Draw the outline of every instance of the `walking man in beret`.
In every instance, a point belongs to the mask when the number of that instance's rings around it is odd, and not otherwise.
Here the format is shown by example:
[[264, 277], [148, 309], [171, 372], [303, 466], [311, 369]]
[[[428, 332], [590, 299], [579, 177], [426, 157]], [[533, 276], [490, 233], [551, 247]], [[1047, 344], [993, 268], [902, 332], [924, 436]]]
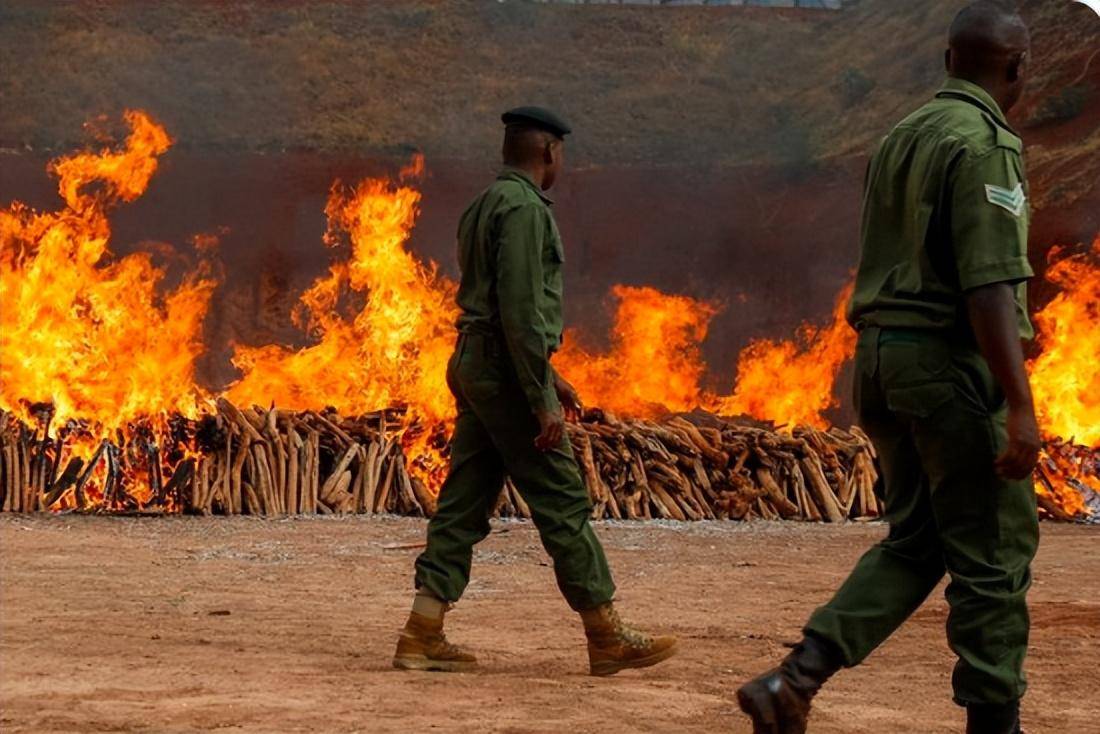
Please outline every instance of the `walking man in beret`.
[[1026, 688], [1023, 666], [1030, 632], [1026, 599], [1038, 537], [1036, 501], [1030, 476], [1038, 458], [1039, 434], [1020, 341], [1033, 335], [1027, 316], [1025, 284], [1032, 274], [1027, 255], [1028, 212], [1021, 142], [1004, 117], [1022, 94], [1030, 37], [1023, 20], [1005, 3], [980, 0], [963, 9], [952, 24], [946, 61], [949, 78], [934, 99], [904, 119], [886, 136], [871, 159], [865, 186], [861, 261], [848, 318], [859, 332], [856, 360], [855, 399], [860, 421], [879, 453], [889, 534], [863, 556], [836, 595], [808, 619], [803, 640], [778, 668], [745, 685], [738, 693], [740, 706], [753, 718], [755, 734], [803, 734], [813, 695], [837, 669], [859, 664], [906, 620], [947, 575], [947, 640], [957, 659], [952, 682], [955, 702], [967, 708], [967, 734], [1019, 734], [1019, 702]]
[[603, 549], [590, 524], [591, 504], [566, 435], [563, 412], [581, 410], [577, 392], [552, 368], [551, 357], [561, 344], [564, 252], [547, 193], [562, 172], [564, 137], [572, 131], [562, 119], [545, 108], [523, 107], [504, 113], [503, 172], [468, 206], [459, 223], [457, 241], [461, 278], [457, 296], [459, 337], [446, 374], [458, 411], [451, 445], [450, 472], [440, 492], [438, 508], [428, 526], [427, 547], [416, 562], [413, 608], [398, 643], [393, 666], [404, 669], [459, 671], [473, 668], [475, 657], [448, 642], [443, 633], [443, 615], [460, 597], [468, 584], [473, 546], [490, 534], [489, 518], [508, 475], [530, 509], [544, 547], [552, 559], [558, 586], [567, 603], [580, 615], [587, 637], [591, 674], [610, 675], [624, 669], [650, 666], [671, 657], [677, 648], [674, 638], [646, 636], [622, 622], [612, 604], [615, 589]]

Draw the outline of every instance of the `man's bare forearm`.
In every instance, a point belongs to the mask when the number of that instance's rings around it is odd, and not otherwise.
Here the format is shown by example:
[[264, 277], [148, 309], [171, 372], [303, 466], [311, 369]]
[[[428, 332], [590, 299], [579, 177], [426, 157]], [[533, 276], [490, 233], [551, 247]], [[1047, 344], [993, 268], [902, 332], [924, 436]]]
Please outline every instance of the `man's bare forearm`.
[[1011, 409], [1033, 411], [1032, 395], [1026, 370], [1017, 321], [1016, 304], [1012, 286], [1004, 282], [977, 288], [967, 293], [966, 302], [969, 319], [981, 352], [988, 364], [994, 377], [1004, 392]]

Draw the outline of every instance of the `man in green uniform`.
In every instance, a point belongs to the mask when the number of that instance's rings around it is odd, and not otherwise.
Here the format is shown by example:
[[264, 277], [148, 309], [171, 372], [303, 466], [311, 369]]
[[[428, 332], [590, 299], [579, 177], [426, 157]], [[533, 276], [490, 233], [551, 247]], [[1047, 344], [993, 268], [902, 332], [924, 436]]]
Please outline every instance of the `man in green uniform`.
[[968, 734], [1019, 733], [1019, 701], [1025, 690], [1023, 667], [1030, 625], [1025, 599], [1038, 540], [1037, 510], [1030, 475], [1038, 458], [1039, 436], [1020, 341], [1033, 335], [1025, 310], [1025, 281], [1033, 275], [1026, 256], [1028, 213], [1021, 141], [1003, 117], [1019, 98], [1024, 81], [1030, 36], [1021, 18], [1002, 4], [983, 0], [964, 8], [952, 25], [946, 63], [950, 77], [936, 97], [898, 124], [881, 144], [870, 162], [865, 189], [861, 261], [849, 316], [859, 335], [856, 359], [855, 399], [860, 422], [878, 449], [889, 530], [888, 537], [865, 554], [833, 599], [815, 612], [804, 629], [804, 639], [778, 668], [744, 685], [737, 694], [741, 708], [753, 718], [755, 734], [802, 734], [813, 695], [836, 670], [859, 664], [921, 605], [947, 573], [948, 641], [958, 659], [953, 676], [954, 700], [968, 709]]
[[586, 633], [592, 675], [609, 675], [626, 668], [647, 667], [669, 658], [675, 651], [675, 639], [644, 636], [621, 621], [611, 603], [615, 589], [604, 553], [589, 521], [592, 507], [566, 436], [562, 406], [574, 412], [581, 408], [576, 392], [551, 366], [550, 359], [561, 343], [563, 246], [546, 195], [561, 171], [567, 123], [543, 108], [525, 107], [505, 112], [504, 171], [464, 212], [458, 228], [458, 257], [462, 275], [456, 299], [460, 308], [458, 344], [448, 366], [448, 381], [459, 409], [451, 445], [451, 466], [428, 530], [427, 547], [416, 563], [416, 592], [412, 611], [398, 643], [393, 665], [399, 668], [425, 670], [466, 670], [476, 664], [473, 656], [448, 643], [443, 634], [443, 612], [460, 598], [468, 582], [473, 546], [490, 533], [489, 518], [508, 475], [529, 507], [544, 547], [552, 559], [558, 586], [569, 605], [580, 614]]

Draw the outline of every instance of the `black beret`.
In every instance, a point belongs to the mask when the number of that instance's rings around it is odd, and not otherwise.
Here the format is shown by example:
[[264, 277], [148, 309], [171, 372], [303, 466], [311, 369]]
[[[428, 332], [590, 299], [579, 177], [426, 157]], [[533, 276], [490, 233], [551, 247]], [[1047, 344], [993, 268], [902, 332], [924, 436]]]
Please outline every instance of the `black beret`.
[[536, 106], [523, 106], [509, 110], [502, 115], [501, 119], [505, 125], [522, 124], [530, 125], [547, 131], [561, 138], [572, 132], [570, 127], [566, 121], [552, 111]]

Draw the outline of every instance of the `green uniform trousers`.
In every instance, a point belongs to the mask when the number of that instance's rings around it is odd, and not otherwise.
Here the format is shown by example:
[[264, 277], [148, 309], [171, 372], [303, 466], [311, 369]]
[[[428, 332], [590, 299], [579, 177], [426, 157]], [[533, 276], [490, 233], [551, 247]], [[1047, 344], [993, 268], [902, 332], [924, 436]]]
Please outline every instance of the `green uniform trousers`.
[[448, 367], [448, 383], [456, 399], [458, 413], [452, 438], [449, 474], [441, 489], [437, 511], [429, 523], [426, 549], [416, 561], [416, 588], [426, 587], [447, 603], [459, 600], [469, 581], [473, 546], [490, 533], [489, 519], [503, 487], [505, 475], [509, 475], [529, 508], [543, 545], [552, 559], [559, 590], [574, 610], [590, 609], [612, 600], [615, 589], [604, 553], [590, 523], [591, 503], [566, 437], [556, 449], [544, 453], [533, 446], [540, 427], [530, 410], [503, 341], [490, 336], [462, 334]]
[[996, 476], [992, 463], [1006, 444], [1006, 405], [984, 359], [973, 345], [959, 344], [936, 332], [865, 329], [857, 346], [855, 396], [859, 419], [878, 452], [889, 532], [887, 538], [866, 553], [832, 600], [812, 614], [805, 631], [836, 643], [849, 667], [860, 663], [917, 609], [947, 572], [950, 578], [945, 594], [950, 607], [947, 623], [948, 643], [958, 658], [953, 677], [955, 702], [1001, 704], [1021, 699], [1027, 685], [1022, 669], [1028, 643], [1029, 620], [1025, 597], [1031, 581], [1030, 566], [1038, 545], [1037, 508], [1031, 481], [1008, 481]]

